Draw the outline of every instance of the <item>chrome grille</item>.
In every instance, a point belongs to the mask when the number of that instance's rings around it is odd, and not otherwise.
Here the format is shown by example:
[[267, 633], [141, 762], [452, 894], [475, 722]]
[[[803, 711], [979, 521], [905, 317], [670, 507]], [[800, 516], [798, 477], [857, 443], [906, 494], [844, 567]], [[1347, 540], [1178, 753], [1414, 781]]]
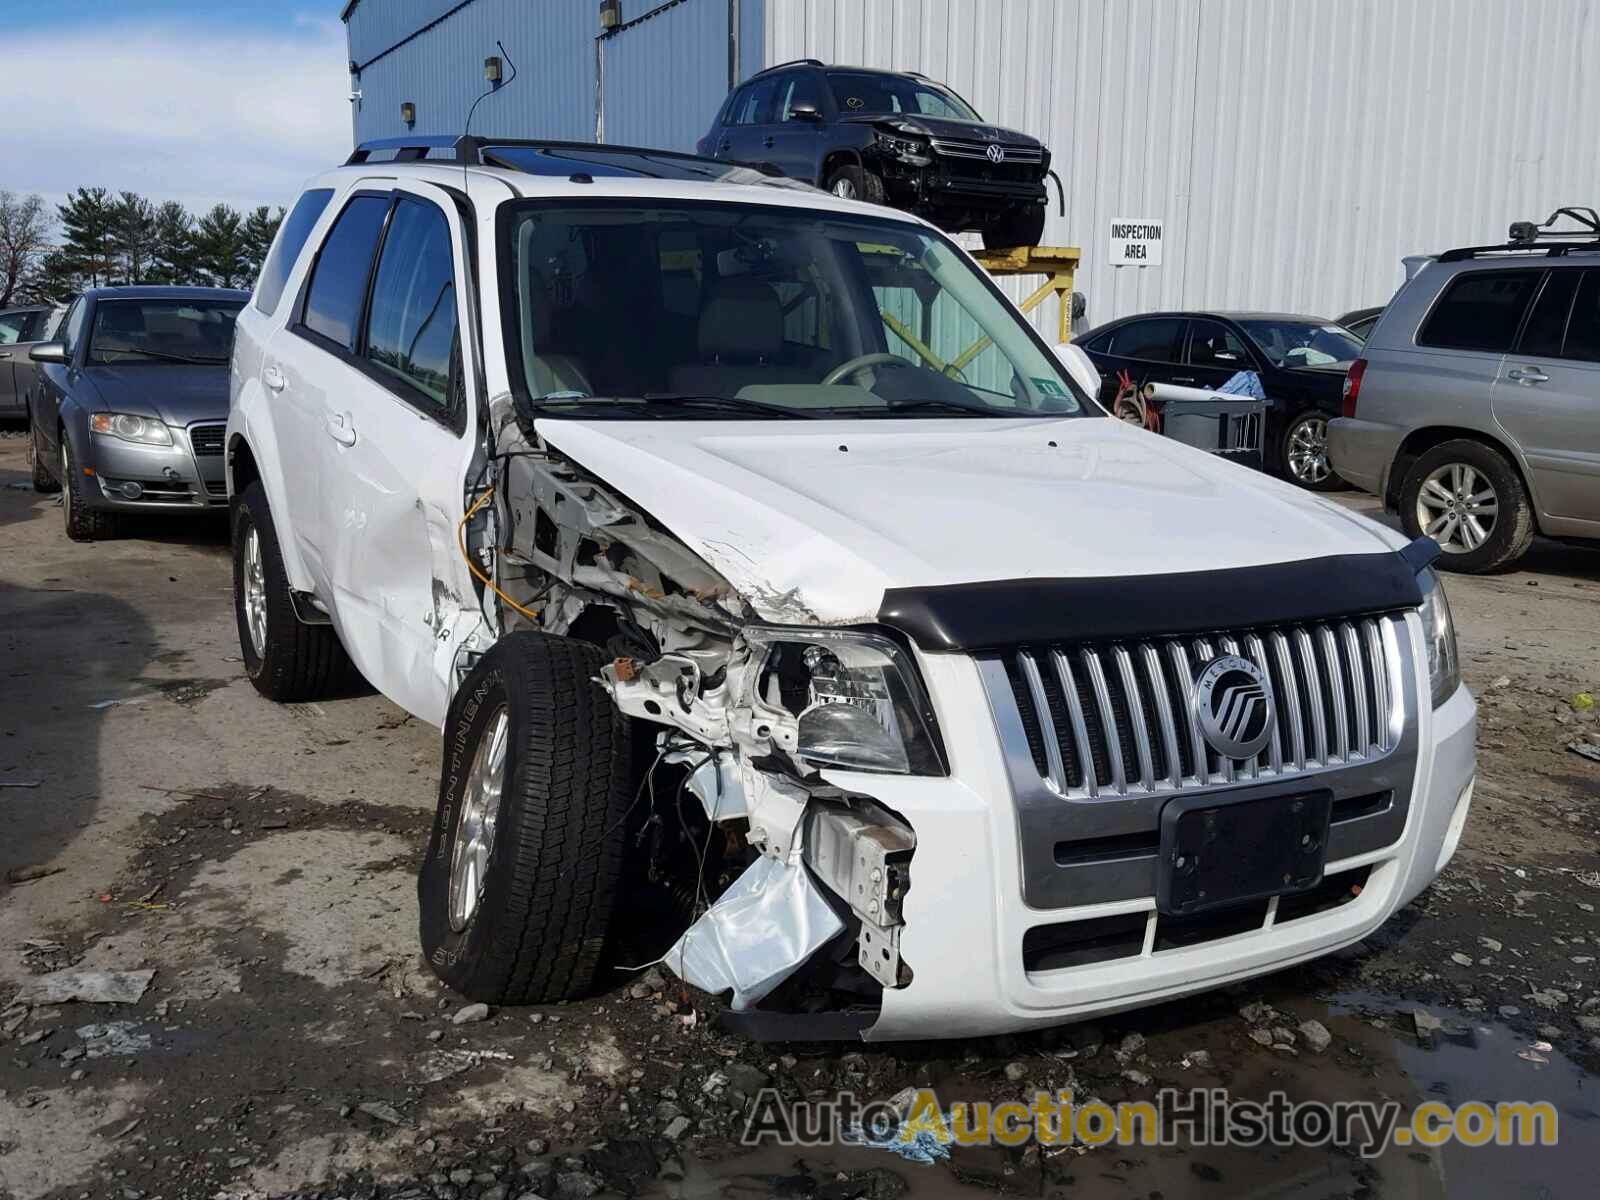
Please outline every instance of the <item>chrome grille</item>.
[[1000, 144], [1003, 153], [1002, 165], [1008, 163], [1013, 164], [1036, 165], [1042, 162], [1043, 154], [1041, 148], [1014, 144], [934, 137], [930, 139], [932, 147], [936, 153], [947, 157], [988, 160], [988, 149], [991, 144]]
[[[1053, 791], [1072, 798], [1105, 798], [1154, 794], [1293, 775], [1382, 759], [1398, 745], [1404, 718], [1399, 666], [1401, 617], [1382, 616], [1255, 630], [1239, 630], [1206, 637], [1158, 638], [1088, 645], [1028, 646], [1004, 655], [1006, 674], [1039, 776]], [[1223, 757], [1204, 740], [1193, 706], [1194, 681], [1203, 666], [1218, 654], [1237, 654], [1254, 662], [1270, 679], [1275, 715], [1270, 741], [1260, 754], [1245, 760]]]
[[226, 428], [224, 424], [192, 425], [189, 430], [189, 436], [193, 453], [197, 456], [217, 456], [222, 454]]

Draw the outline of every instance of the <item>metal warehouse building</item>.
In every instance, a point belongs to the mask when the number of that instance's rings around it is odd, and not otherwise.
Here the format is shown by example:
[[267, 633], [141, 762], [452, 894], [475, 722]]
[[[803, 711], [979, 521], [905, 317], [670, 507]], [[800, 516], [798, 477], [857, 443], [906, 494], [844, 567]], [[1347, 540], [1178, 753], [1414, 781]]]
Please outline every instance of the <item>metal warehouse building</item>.
[[[458, 131], [484, 86], [483, 61], [502, 42], [517, 78], [478, 107], [473, 132], [692, 149], [731, 85], [766, 66], [798, 58], [920, 71], [953, 86], [989, 120], [1043, 137], [1065, 187], [1065, 216], [1052, 207], [1043, 241], [1083, 247], [1078, 283], [1093, 325], [1132, 312], [1175, 307], [1268, 308], [1328, 316], [1385, 300], [1403, 279], [1402, 256], [1500, 239], [1512, 219], [1541, 220], [1560, 204], [1600, 204], [1600, 144], [1584, 116], [1600, 110], [1600, 0], [913, 0], [350, 0], [346, 7], [355, 139]], [[1112, 224], [1161, 222], [1163, 252], [1158, 266], [1111, 266]]]

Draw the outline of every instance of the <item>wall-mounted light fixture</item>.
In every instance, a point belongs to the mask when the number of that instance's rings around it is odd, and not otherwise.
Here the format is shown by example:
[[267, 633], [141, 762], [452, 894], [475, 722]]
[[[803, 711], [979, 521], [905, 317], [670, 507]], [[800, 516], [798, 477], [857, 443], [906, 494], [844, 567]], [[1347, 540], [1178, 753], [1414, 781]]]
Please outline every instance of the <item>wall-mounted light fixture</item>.
[[616, 28], [622, 24], [621, 0], [602, 0], [599, 11], [601, 29], [609, 31]]
[[484, 61], [484, 77], [491, 86], [499, 86], [502, 81], [502, 59], [498, 56], [489, 56]]
[[403, 123], [408, 127], [414, 126], [416, 119], [416, 107], [414, 103], [409, 101], [401, 102], [400, 109], [400, 116]]

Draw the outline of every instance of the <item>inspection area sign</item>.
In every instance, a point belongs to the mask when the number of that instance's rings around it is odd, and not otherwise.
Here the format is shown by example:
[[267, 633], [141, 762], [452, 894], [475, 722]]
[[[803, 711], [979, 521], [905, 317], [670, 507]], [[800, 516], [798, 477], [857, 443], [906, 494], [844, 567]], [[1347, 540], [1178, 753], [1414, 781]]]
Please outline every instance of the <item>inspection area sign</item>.
[[1147, 218], [1114, 218], [1111, 223], [1110, 250], [1109, 261], [1111, 266], [1159, 266], [1162, 261], [1163, 235], [1163, 220]]

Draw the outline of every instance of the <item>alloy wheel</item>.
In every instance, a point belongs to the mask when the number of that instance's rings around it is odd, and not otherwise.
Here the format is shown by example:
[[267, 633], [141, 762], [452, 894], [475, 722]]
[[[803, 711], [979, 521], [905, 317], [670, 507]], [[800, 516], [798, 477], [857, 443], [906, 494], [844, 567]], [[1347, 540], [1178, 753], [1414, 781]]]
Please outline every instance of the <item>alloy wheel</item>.
[[73, 520], [71, 463], [69, 458], [65, 432], [61, 433], [61, 472], [62, 486], [61, 490], [63, 511], [66, 524], [70, 528]]
[[510, 722], [508, 709], [503, 705], [491, 715], [473, 758], [460, 804], [449, 878], [449, 919], [452, 930], [458, 933], [466, 929], [480, 901], [494, 845], [497, 821], [504, 787], [506, 758]]
[[1332, 474], [1327, 442], [1328, 438], [1327, 421], [1321, 417], [1310, 417], [1299, 423], [1294, 429], [1289, 440], [1287, 459], [1290, 473], [1295, 480], [1302, 483], [1317, 484], [1325, 482]]
[[1445, 463], [1432, 472], [1423, 482], [1417, 494], [1417, 522], [1423, 533], [1437, 541], [1447, 553], [1459, 554], [1468, 553], [1483, 545], [1492, 534], [1498, 517], [1498, 496], [1489, 478], [1477, 468], [1466, 462]]
[[848, 199], [857, 199], [857, 190], [852, 180], [846, 177], [835, 181], [832, 188], [832, 193], [837, 197]]
[[267, 640], [267, 597], [259, 532], [252, 523], [246, 534], [243, 552], [244, 564], [243, 598], [246, 620], [253, 650], [258, 660], [264, 656]]

